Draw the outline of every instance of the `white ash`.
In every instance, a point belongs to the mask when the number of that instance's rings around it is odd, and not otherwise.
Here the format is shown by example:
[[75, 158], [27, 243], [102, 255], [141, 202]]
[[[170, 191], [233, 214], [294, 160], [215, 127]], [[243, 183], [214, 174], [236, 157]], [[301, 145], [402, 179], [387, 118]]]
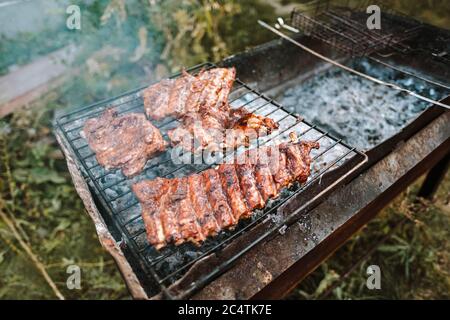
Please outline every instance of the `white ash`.
[[[322, 127], [351, 144], [361, 149], [369, 149], [394, 135], [426, 108], [427, 103], [412, 96], [375, 83], [337, 68], [332, 68], [327, 71], [317, 75], [295, 86], [288, 88], [278, 100], [290, 111], [295, 111], [309, 121]], [[365, 59], [354, 61], [352, 67], [382, 80], [394, 82], [403, 87], [433, 99], [439, 99], [448, 93], [425, 82], [375, 64], [370, 63]]]

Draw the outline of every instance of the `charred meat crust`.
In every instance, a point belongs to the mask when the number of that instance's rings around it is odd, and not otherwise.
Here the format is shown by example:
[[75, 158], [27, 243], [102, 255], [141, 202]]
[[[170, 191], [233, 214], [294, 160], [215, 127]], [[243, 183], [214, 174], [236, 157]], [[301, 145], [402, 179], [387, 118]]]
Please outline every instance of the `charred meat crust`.
[[[249, 140], [268, 134], [279, 127], [272, 119], [251, 113], [244, 108], [232, 109], [228, 103], [228, 98], [234, 83], [236, 72], [235, 68], [214, 68], [209, 70], [203, 70], [195, 77], [183, 71], [183, 75], [175, 80], [164, 80], [145, 89], [143, 93], [144, 106], [146, 114], [152, 119], [160, 120], [166, 117], [175, 117], [180, 119], [181, 125], [169, 131], [168, 136], [173, 145], [180, 145], [184, 150], [193, 151], [206, 149], [217, 150], [227, 147], [234, 148], [247, 144]], [[233, 137], [225, 140], [225, 133], [226, 129], [233, 129]]]
[[176, 196], [179, 201], [177, 206], [176, 215], [178, 223], [180, 235], [180, 240], [176, 244], [180, 244], [186, 241], [190, 241], [196, 243], [202, 242], [205, 238], [202, 232], [202, 230], [194, 212], [191, 201], [190, 194], [194, 190], [190, 190], [188, 182], [188, 177], [184, 177], [179, 180], [178, 186], [174, 195]]
[[143, 92], [143, 100], [146, 107], [145, 112], [146, 110], [147, 115], [151, 114], [153, 119], [160, 120], [168, 116], [171, 111], [167, 108], [159, 107], [160, 106], [168, 106], [169, 102], [170, 94], [173, 86], [174, 80], [170, 79], [165, 79], [153, 85]]
[[231, 163], [220, 164], [217, 168], [205, 170], [200, 174], [195, 174], [182, 178], [145, 180], [134, 184], [132, 188], [142, 206], [142, 215], [146, 228], [148, 240], [157, 250], [170, 243], [180, 244], [186, 242], [200, 243], [209, 236], [217, 234], [220, 230], [231, 228], [241, 219], [251, 216], [252, 210], [264, 207], [269, 199], [277, 197], [282, 189], [296, 181], [304, 183], [310, 174], [310, 149], [319, 148], [318, 142], [297, 142], [295, 143], [284, 143], [277, 146], [265, 147], [245, 153], [246, 157]]
[[205, 187], [203, 180], [203, 176], [200, 174], [193, 174], [188, 177], [188, 180], [190, 191], [191, 202], [199, 224], [205, 237], [217, 234], [220, 230], [219, 225], [215, 218], [213, 210], [209, 202]]
[[169, 179], [157, 178], [153, 180], [145, 180], [132, 185], [132, 189], [140, 203], [142, 215], [147, 234], [148, 241], [154, 245], [158, 249], [166, 245], [166, 239], [161, 219], [160, 210], [162, 201], [161, 200], [162, 196], [166, 194], [169, 188]]
[[179, 118], [191, 113], [214, 111], [218, 110], [227, 102], [227, 98], [232, 88], [236, 72], [234, 68], [214, 68], [209, 70], [202, 70], [198, 75], [194, 76], [184, 71], [181, 76], [174, 80], [170, 79], [163, 80], [150, 86], [143, 91], [144, 108], [147, 115], [151, 118], [157, 120], [161, 120], [166, 117], [175, 117]]
[[246, 200], [248, 206], [250, 210], [259, 209], [264, 207], [265, 203], [257, 187], [257, 183], [254, 176], [254, 166], [251, 164], [235, 164], [236, 170], [239, 177], [240, 185]]
[[145, 165], [147, 160], [159, 152], [163, 151], [166, 147], [166, 143], [163, 139], [160, 131], [147, 120], [144, 114], [132, 113], [119, 116], [116, 111], [110, 108], [105, 111], [97, 118], [88, 119], [85, 124], [80, 134], [86, 139], [90, 148], [95, 152], [98, 163], [107, 169], [116, 168], [120, 168], [125, 176], [130, 177], [139, 173]]
[[233, 215], [226, 196], [222, 188], [220, 178], [217, 170], [213, 169], [208, 169], [202, 173], [208, 198], [214, 213], [215, 213], [215, 217], [221, 229], [234, 225], [236, 221]]

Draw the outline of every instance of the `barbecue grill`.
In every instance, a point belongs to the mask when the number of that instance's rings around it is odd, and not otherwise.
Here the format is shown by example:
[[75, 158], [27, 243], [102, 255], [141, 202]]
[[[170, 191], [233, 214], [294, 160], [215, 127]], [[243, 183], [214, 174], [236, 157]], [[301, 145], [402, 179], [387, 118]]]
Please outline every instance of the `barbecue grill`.
[[[147, 243], [139, 205], [130, 188], [132, 182], [159, 177], [178, 177], [204, 170], [216, 164], [190, 165], [173, 164], [168, 151], [148, 161], [142, 174], [132, 179], [126, 179], [119, 171], [105, 171], [96, 161], [95, 157], [79, 133], [87, 119], [97, 116], [108, 107], [114, 107], [119, 113], [143, 112], [141, 93], [145, 86], [115, 98], [57, 115], [55, 119], [55, 134], [64, 151], [76, 188], [96, 226], [102, 243], [114, 257], [134, 298], [186, 298], [190, 297], [217, 298], [248, 298], [257, 294], [261, 297], [282, 295], [375, 214], [380, 205], [387, 202], [395, 191], [444, 157], [450, 148], [449, 113], [442, 108], [428, 106], [423, 112], [418, 113], [413, 121], [399, 129], [395, 135], [364, 152], [349, 144], [346, 137], [336, 137], [320, 126], [298, 116], [295, 111], [285, 109], [274, 97], [280, 96], [286, 89], [324, 72], [332, 67], [286, 41], [277, 40], [223, 61], [218, 66], [235, 66], [239, 75], [229, 99], [233, 107], [245, 106], [249, 111], [272, 118], [280, 123], [280, 129], [266, 137], [259, 138], [254, 145], [267, 145], [287, 140], [289, 132], [295, 131], [300, 139], [320, 141], [320, 149], [312, 153], [312, 174], [305, 185], [295, 185], [284, 191], [279, 198], [269, 203], [264, 209], [256, 211], [250, 220], [240, 222], [234, 230], [222, 232], [198, 247], [187, 243], [180, 246], [168, 246], [158, 252]], [[412, 70], [439, 84], [444, 83], [450, 72], [446, 60], [438, 59], [430, 63], [428, 58], [412, 61], [406, 67], [404, 56], [394, 56], [390, 57], [390, 64]], [[346, 61], [352, 60], [340, 54], [342, 50], [334, 48], [318, 38], [295, 34], [293, 38], [322, 53]], [[444, 39], [450, 36], [447, 32], [422, 24], [418, 33], [408, 39], [412, 47], [418, 39], [427, 39], [426, 34], [433, 33]], [[177, 125], [177, 120], [171, 119], [153, 123], [164, 133]], [[193, 74], [216, 65], [208, 63], [187, 69]], [[441, 47], [439, 42], [425, 44], [432, 47]], [[421, 149], [409, 154], [418, 142]], [[392, 160], [393, 156], [397, 172], [392, 172]], [[356, 52], [353, 47], [348, 53], [354, 57]], [[389, 196], [382, 195], [390, 189]], [[246, 150], [240, 147], [238, 153]]]
[[[179, 177], [205, 170], [215, 164], [194, 165], [190, 164], [175, 164], [170, 157], [170, 151], [149, 161], [141, 176], [131, 180], [124, 177], [120, 171], [107, 171], [98, 164], [94, 154], [80, 134], [83, 124], [87, 119], [97, 116], [107, 108], [112, 107], [122, 114], [129, 112], [144, 112], [141, 95], [142, 88], [119, 97], [73, 111], [56, 119], [56, 125], [75, 154], [84, 175], [104, 209], [108, 214], [107, 218], [115, 228], [114, 232], [119, 236], [116, 240], [128, 247], [138, 266], [143, 267], [138, 273], [152, 282], [146, 290], [151, 294], [155, 294], [162, 290], [167, 297], [186, 297], [227, 267], [235, 260], [251, 248], [278, 230], [282, 230], [294, 222], [298, 212], [312, 206], [321, 197], [353, 173], [367, 161], [367, 157], [360, 151], [294, 114], [283, 109], [281, 105], [238, 79], [229, 100], [232, 107], [244, 106], [250, 111], [276, 120], [281, 128], [269, 136], [260, 138], [254, 143], [259, 146], [271, 144], [289, 139], [289, 132], [296, 132], [298, 137], [302, 139], [318, 141], [321, 145], [320, 149], [312, 153], [312, 160], [315, 164], [308, 182], [302, 186], [294, 186], [264, 208], [255, 213], [251, 221], [245, 221], [232, 231], [225, 231], [217, 237], [211, 238], [199, 247], [189, 244], [168, 247], [158, 251], [148, 244], [141, 215], [141, 208], [130, 187], [131, 182], [144, 178], [169, 177]], [[182, 293], [167, 288], [178, 280], [192, 267], [202, 259], [218, 252], [222, 254], [226, 246], [235, 241], [243, 242], [240, 236], [253, 230], [253, 239], [233, 254], [214, 263], [210, 263], [207, 270], [203, 270], [201, 278], [186, 288]], [[300, 196], [302, 191], [314, 187], [305, 203], [293, 213], [283, 217], [283, 207], [289, 199]], [[177, 124], [178, 119], [155, 123], [164, 135]], [[213, 64], [207, 63], [188, 70], [194, 74], [200, 70], [212, 68]], [[253, 228], [265, 223], [265, 229], [257, 233]], [[236, 153], [246, 149], [241, 147]], [[329, 173], [332, 177], [324, 177]]]

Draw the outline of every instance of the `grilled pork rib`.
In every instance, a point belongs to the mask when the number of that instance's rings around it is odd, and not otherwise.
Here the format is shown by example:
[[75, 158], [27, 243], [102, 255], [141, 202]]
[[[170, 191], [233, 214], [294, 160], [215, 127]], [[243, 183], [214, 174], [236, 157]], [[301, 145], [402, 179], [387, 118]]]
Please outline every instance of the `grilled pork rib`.
[[277, 197], [282, 189], [296, 181], [304, 184], [310, 174], [310, 149], [319, 148], [318, 142], [288, 142], [276, 146], [264, 147], [248, 151], [233, 162], [221, 164], [215, 169], [208, 169], [201, 173], [182, 178], [159, 178], [152, 180], [144, 180], [133, 185], [132, 189], [141, 204], [143, 219], [146, 227], [148, 242], [158, 249], [170, 243], [180, 244], [187, 241], [199, 243], [209, 236], [214, 235], [220, 230], [233, 227], [240, 219], [249, 217], [254, 209], [264, 207], [269, 199]]
[[208, 199], [202, 175], [200, 174], [193, 174], [188, 177], [188, 181], [190, 190], [190, 197], [192, 206], [196, 215], [197, 221], [199, 224], [203, 235], [212, 235], [218, 233], [220, 230], [220, 226], [215, 218], [214, 213]]
[[145, 111], [150, 118], [157, 120], [161, 120], [167, 117], [174, 117], [179, 118], [191, 113], [214, 111], [218, 110], [227, 103], [227, 99], [233, 85], [236, 72], [234, 68], [215, 68], [208, 70], [202, 70], [196, 77], [186, 72], [176, 79], [169, 79], [163, 80], [151, 86], [144, 90], [143, 95], [144, 105]]
[[121, 168], [124, 175], [128, 177], [132, 176], [140, 172], [145, 165], [147, 160], [155, 154], [164, 150], [166, 146], [166, 142], [162, 138], [160, 131], [147, 120], [144, 114], [132, 113], [118, 116], [116, 111], [110, 108], [101, 114], [98, 118], [88, 119], [80, 133], [87, 141], [91, 149], [95, 152], [98, 163], [107, 169], [114, 168]]
[[[261, 134], [267, 134], [279, 126], [272, 120], [249, 112], [243, 108], [232, 110], [229, 106], [227, 100], [235, 78], [235, 69], [217, 68], [206, 71], [201, 71], [199, 75], [195, 76], [185, 73], [175, 80], [168, 79], [151, 86], [144, 91], [143, 95], [145, 110], [148, 116], [158, 120], [168, 116], [174, 116], [181, 119], [181, 125], [167, 133], [173, 145], [181, 145], [183, 149], [191, 151], [208, 148], [215, 151], [228, 147], [234, 148], [246, 144]], [[156, 153], [164, 150], [167, 146], [159, 130], [148, 121], [143, 114], [133, 113], [119, 116], [112, 109], [108, 109], [100, 117], [87, 120], [81, 133], [87, 140], [90, 147], [96, 154], [98, 162], [107, 169], [114, 168], [121, 168], [124, 175], [130, 177], [140, 172], [145, 165], [146, 161]], [[233, 129], [232, 134], [225, 137], [225, 129]]]
[[[174, 80], [164, 80], [147, 88], [143, 93], [144, 107], [148, 116], [156, 120], [160, 120], [166, 117], [175, 117], [180, 119], [181, 125], [167, 133], [173, 145], [180, 145], [184, 150], [193, 151], [206, 149], [215, 150], [226, 148], [233, 148], [248, 144], [248, 140], [255, 139], [259, 135], [269, 134], [279, 126], [272, 119], [253, 114], [244, 108], [232, 109], [228, 103], [228, 98], [234, 83], [236, 72], [234, 68], [215, 68], [208, 70], [203, 70], [196, 76], [183, 72], [182, 76]], [[231, 139], [225, 139], [225, 132], [228, 128], [233, 130]]]

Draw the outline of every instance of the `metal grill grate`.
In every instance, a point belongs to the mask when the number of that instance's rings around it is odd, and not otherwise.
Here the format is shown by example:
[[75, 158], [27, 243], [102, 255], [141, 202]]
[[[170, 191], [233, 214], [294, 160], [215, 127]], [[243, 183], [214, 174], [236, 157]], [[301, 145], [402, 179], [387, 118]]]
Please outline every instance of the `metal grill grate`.
[[[111, 223], [110, 227], [121, 235], [122, 244], [126, 245], [138, 263], [132, 264], [135, 269], [139, 270], [153, 282], [152, 288], [145, 288], [152, 294], [162, 291], [168, 298], [176, 298], [187, 297], [213, 279], [253, 247], [279, 230], [284, 230], [297, 219], [300, 211], [311, 206], [340, 183], [353, 174], [367, 161], [367, 157], [361, 152], [306, 121], [283, 109], [281, 105], [238, 79], [236, 79], [229, 101], [232, 107], [245, 106], [248, 110], [261, 115], [270, 117], [279, 123], [280, 128], [268, 136], [259, 138], [255, 143], [260, 146], [288, 140], [290, 132], [295, 131], [300, 139], [320, 141], [321, 149], [312, 151], [312, 173], [306, 184], [301, 186], [297, 184], [283, 191], [279, 198], [270, 201], [264, 209], [255, 211], [251, 219], [241, 221], [234, 230], [223, 231], [215, 237], [208, 238], [201, 246], [186, 243], [179, 246], [169, 245], [157, 252], [147, 241], [139, 203], [132, 193], [130, 186], [136, 181], [158, 177], [178, 177], [202, 171], [215, 164], [191, 165], [182, 164], [177, 165], [172, 162], [168, 151], [148, 161], [142, 173], [138, 176], [131, 179], [125, 178], [119, 170], [107, 171], [97, 163], [95, 156], [79, 133], [87, 119], [97, 116], [108, 107], [113, 107], [121, 114], [131, 112], [144, 112], [141, 94], [143, 87], [114, 98], [67, 113], [56, 119], [55, 126], [63, 135], [76, 157], [80, 169], [100, 204], [100, 210]], [[174, 293], [168, 288], [200, 260], [214, 253], [218, 253], [234, 240], [263, 224], [267, 224], [267, 228], [244, 247], [204, 272], [182, 292]], [[274, 218], [279, 210], [291, 200], [306, 192], [310, 190], [306, 201], [281, 218]], [[176, 126], [178, 122], [175, 118], [164, 121], [153, 122], [165, 136], [168, 130]], [[194, 75], [201, 70], [215, 67], [215, 64], [207, 63], [186, 70]], [[331, 181], [321, 182], [326, 173], [338, 172]], [[246, 148], [240, 148], [234, 152], [242, 152]], [[339, 168], [346, 170], [340, 173]]]
[[394, 12], [390, 10], [383, 9], [381, 16], [381, 29], [368, 29], [366, 22], [368, 16], [364, 11], [370, 4], [370, 2], [360, 4], [356, 7], [332, 7], [327, 0], [313, 2], [300, 10], [294, 10], [291, 15], [291, 22], [294, 27], [300, 30], [305, 34], [316, 38], [351, 56], [364, 56], [387, 48], [404, 53], [412, 50], [404, 42], [417, 36], [422, 29], [422, 25], [413, 22], [400, 19], [393, 20], [391, 14], [395, 14], [396, 18], [400, 16], [398, 12]]

